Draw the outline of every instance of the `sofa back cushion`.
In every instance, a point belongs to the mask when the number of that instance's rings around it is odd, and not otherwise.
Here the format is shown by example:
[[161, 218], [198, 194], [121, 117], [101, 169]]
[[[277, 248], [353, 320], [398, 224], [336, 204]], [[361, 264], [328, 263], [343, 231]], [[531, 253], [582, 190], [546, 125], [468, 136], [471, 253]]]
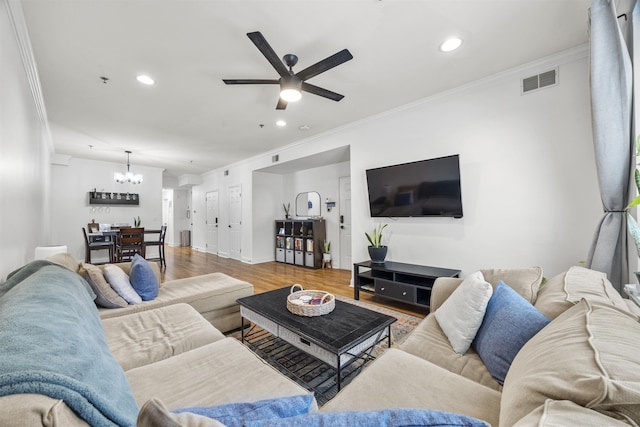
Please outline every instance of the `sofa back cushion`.
[[554, 400], [548, 399], [544, 404], [534, 410], [515, 424], [513, 427], [531, 427], [529, 426], [544, 427], [577, 426], [610, 427], [629, 427], [630, 424], [624, 421], [615, 419], [609, 416], [581, 406], [566, 400]]
[[559, 316], [523, 346], [513, 361], [504, 383], [500, 413], [500, 426], [512, 426], [530, 412], [544, 404], [547, 399], [560, 400], [570, 400], [579, 405], [619, 419], [626, 417], [636, 420], [640, 419], [640, 360], [637, 355], [640, 348], [640, 326], [639, 317], [609, 305], [584, 299]]
[[541, 267], [529, 267], [531, 268], [497, 269], [484, 269], [480, 270], [483, 275], [485, 280], [491, 284], [495, 289], [501, 280], [532, 304], [535, 302], [543, 277], [543, 271]]
[[65, 267], [74, 272], [78, 273], [81, 266], [81, 263], [74, 258], [73, 256], [68, 253], [58, 253], [47, 258], [46, 260]]
[[629, 309], [624, 300], [608, 280], [605, 273], [578, 266], [574, 266], [567, 271], [551, 278], [541, 287], [534, 305], [540, 311], [552, 319], [585, 298], [594, 301], [612, 305], [621, 309]]

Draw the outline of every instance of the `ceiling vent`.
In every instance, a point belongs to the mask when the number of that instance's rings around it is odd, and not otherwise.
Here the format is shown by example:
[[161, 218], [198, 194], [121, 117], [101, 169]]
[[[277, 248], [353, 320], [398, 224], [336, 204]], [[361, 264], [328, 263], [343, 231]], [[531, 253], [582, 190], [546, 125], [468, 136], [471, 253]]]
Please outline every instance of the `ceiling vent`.
[[524, 94], [544, 88], [558, 85], [558, 69], [554, 69], [536, 75], [525, 78], [522, 81], [522, 94]]

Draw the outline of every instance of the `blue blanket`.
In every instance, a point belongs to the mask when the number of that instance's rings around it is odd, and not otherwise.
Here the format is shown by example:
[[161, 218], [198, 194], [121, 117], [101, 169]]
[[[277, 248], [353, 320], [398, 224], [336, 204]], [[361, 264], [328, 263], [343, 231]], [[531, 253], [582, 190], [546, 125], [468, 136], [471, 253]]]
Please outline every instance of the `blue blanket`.
[[30, 393], [45, 395], [55, 399], [61, 399], [80, 417], [92, 426], [135, 425], [138, 409], [124, 372], [109, 351], [96, 306], [93, 302], [94, 294], [85, 280], [75, 273], [63, 267], [44, 261], [35, 261], [11, 274], [6, 282], [0, 286], [0, 396]]

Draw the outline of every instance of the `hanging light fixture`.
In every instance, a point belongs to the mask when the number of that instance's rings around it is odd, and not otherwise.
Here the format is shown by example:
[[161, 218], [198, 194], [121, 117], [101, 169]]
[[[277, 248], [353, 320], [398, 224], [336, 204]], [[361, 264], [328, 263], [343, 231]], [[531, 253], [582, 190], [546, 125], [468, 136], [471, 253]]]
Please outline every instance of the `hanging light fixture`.
[[118, 183], [125, 183], [140, 184], [143, 180], [142, 174], [135, 174], [131, 173], [130, 169], [129, 156], [132, 152], [127, 150], [124, 152], [127, 153], [127, 170], [126, 175], [118, 172], [114, 173], [114, 180]]

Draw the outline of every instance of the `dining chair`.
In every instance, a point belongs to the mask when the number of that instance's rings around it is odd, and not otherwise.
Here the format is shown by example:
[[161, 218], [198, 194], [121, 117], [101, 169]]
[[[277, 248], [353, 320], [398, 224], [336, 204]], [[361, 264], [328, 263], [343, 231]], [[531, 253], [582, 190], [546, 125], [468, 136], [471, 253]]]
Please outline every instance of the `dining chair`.
[[107, 262], [99, 262], [94, 264], [103, 264], [107, 263], [112, 262], [114, 255], [114, 247], [113, 242], [109, 241], [91, 241], [86, 230], [83, 226], [82, 228], [85, 244], [85, 263], [93, 264], [91, 255], [93, 251], [102, 250], [108, 250], [109, 254], [109, 258]]
[[137, 228], [120, 228], [116, 241], [116, 259], [118, 262], [131, 261], [136, 253], [145, 258], [144, 233], [144, 228], [139, 227]]
[[147, 260], [152, 261], [159, 261], [161, 266], [166, 268], [165, 249], [164, 244], [165, 246], [165, 238], [167, 229], [167, 225], [162, 225], [160, 229], [160, 233], [158, 233], [158, 239], [156, 240], [144, 241], [145, 251], [146, 254], [146, 248], [150, 246], [158, 246], [158, 257], [146, 258]]

